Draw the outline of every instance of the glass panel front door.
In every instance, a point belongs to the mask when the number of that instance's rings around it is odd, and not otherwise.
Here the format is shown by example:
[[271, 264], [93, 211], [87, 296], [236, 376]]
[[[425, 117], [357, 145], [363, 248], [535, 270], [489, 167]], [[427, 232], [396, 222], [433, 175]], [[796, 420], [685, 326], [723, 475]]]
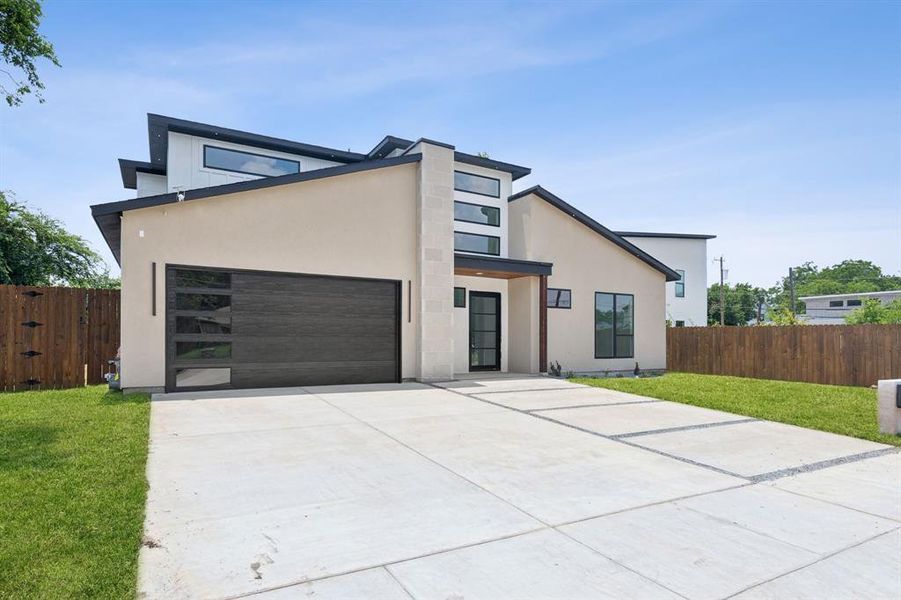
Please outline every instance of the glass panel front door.
[[500, 354], [500, 293], [470, 291], [469, 322], [470, 357], [469, 361], [470, 371], [500, 370], [501, 359]]

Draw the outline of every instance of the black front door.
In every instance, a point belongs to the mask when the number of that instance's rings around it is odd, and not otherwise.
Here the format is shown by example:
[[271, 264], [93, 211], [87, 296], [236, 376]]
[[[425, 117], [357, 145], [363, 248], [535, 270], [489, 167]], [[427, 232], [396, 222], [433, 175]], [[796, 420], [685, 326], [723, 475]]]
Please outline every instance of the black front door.
[[469, 316], [470, 346], [470, 357], [469, 361], [470, 371], [479, 371], [500, 370], [501, 358], [500, 354], [501, 318], [500, 293], [471, 291], [470, 296]]

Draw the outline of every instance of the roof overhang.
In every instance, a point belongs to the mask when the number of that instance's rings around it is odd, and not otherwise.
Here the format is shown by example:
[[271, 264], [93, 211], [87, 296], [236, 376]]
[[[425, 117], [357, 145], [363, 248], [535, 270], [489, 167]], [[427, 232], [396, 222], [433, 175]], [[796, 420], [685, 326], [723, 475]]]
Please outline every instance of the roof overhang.
[[713, 239], [717, 237], [716, 235], [704, 234], [673, 233], [659, 232], [640, 232], [616, 231], [615, 233], [622, 237], [653, 238], [684, 239]]
[[120, 265], [121, 215], [127, 211], [208, 198], [223, 195], [250, 191], [343, 175], [417, 162], [421, 159], [421, 154], [411, 154], [405, 156], [347, 164], [282, 176], [270, 177], [190, 190], [95, 205], [91, 206], [92, 215], [109, 246], [116, 260]]
[[166, 175], [165, 169], [156, 168], [150, 162], [125, 159], [118, 159], [123, 186], [128, 189], [137, 189], [137, 172], [158, 175]]
[[455, 253], [454, 258], [455, 274], [459, 275], [509, 279], [522, 277], [543, 275], [548, 276], [552, 274], [553, 263], [495, 257], [477, 256]]
[[616, 233], [608, 229], [584, 213], [580, 211], [557, 196], [540, 186], [534, 186], [509, 197], [507, 202], [512, 202], [530, 195], [534, 195], [570, 216], [590, 229], [665, 275], [667, 281], [677, 281], [681, 278], [678, 273]]
[[510, 173], [513, 181], [517, 180], [530, 174], [532, 169], [526, 167], [469, 154], [459, 152], [455, 152], [454, 159], [458, 162], [471, 165]]
[[181, 119], [148, 113], [148, 131], [151, 165], [164, 173], [167, 167], [168, 133], [173, 132], [276, 151], [345, 163], [359, 162], [367, 159], [366, 155], [358, 153], [303, 143], [237, 130]]

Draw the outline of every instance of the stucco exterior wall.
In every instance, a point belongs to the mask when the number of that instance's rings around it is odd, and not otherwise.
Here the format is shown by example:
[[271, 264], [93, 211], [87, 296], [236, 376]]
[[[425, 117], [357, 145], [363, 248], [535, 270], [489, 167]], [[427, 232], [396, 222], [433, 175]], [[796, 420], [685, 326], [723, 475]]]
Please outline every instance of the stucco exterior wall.
[[[411, 164], [126, 212], [122, 218], [122, 383], [124, 388], [163, 387], [165, 379], [165, 264], [177, 264], [380, 278], [402, 281], [401, 339], [402, 345], [402, 377], [417, 377], [418, 278], [417, 255], [417, 195], [419, 164]], [[156, 316], [151, 316], [151, 262], [157, 262]], [[414, 310], [409, 320], [408, 280], [412, 282]]]
[[680, 298], [675, 295], [675, 282], [666, 282], [666, 316], [674, 325], [676, 321], [684, 321], [685, 326], [707, 326], [707, 240], [703, 239], [626, 237], [628, 241], [652, 255], [672, 269], [685, 271], [685, 295]]
[[[533, 194], [511, 202], [509, 207], [511, 256], [532, 260], [553, 262], [553, 274], [548, 279], [548, 287], [572, 289], [572, 309], [548, 309], [548, 362], [560, 362], [564, 371], [586, 372], [632, 370], [637, 361], [642, 369], [664, 369], [666, 364], [665, 313], [665, 276], [558, 209]], [[634, 335], [634, 358], [594, 359], [594, 292], [628, 293], [634, 295], [635, 308]]]

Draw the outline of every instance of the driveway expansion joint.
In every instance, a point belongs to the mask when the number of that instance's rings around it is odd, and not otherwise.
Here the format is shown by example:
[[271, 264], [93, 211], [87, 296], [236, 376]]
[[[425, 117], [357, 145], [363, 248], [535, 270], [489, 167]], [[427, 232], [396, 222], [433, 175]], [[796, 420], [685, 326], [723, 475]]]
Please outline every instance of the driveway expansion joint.
[[634, 432], [612, 435], [611, 439], [620, 440], [624, 438], [628, 438], [651, 435], [700, 429], [732, 425], [759, 421], [759, 419], [753, 418], [748, 418], [744, 419], [739, 419], [716, 422], [681, 426]]
[[770, 481], [803, 473], [821, 470], [827, 468], [843, 464], [856, 462], [880, 456], [901, 452], [901, 449], [894, 447], [889, 447], [865, 452], [807, 464], [756, 475], [747, 477], [750, 480], [756, 482]]
[[528, 413], [541, 412], [570, 409], [586, 408], [629, 405], [636, 404], [646, 404], [663, 402], [661, 400], [649, 399], [647, 400], [630, 401], [611, 403], [601, 403], [585, 404], [568, 406], [530, 409], [524, 411]]

